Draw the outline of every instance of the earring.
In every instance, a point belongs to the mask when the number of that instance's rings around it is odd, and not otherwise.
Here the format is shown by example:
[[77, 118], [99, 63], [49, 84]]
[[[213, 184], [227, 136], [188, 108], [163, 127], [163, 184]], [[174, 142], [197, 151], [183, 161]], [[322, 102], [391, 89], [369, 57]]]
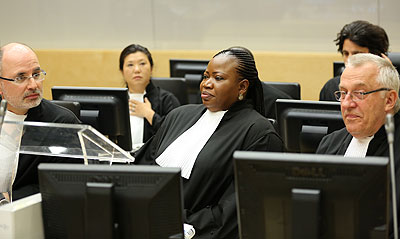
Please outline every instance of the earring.
[[241, 100], [239, 101], [243, 100], [243, 94], [240, 93], [238, 97], [238, 100]]

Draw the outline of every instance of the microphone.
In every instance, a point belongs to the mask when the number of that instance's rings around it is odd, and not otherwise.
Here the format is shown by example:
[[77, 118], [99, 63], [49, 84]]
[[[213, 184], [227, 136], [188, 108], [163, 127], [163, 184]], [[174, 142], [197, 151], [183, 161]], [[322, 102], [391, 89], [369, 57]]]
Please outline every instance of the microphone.
[[394, 239], [398, 239], [398, 230], [397, 213], [397, 209], [396, 188], [395, 174], [394, 153], [393, 147], [394, 139], [394, 135], [395, 127], [393, 115], [389, 113], [389, 114], [386, 115], [385, 130], [386, 129], [388, 144], [389, 144], [389, 153], [390, 171], [392, 190], [392, 201], [393, 225]]
[[389, 144], [393, 144], [394, 140], [394, 135], [395, 127], [393, 115], [389, 113], [389, 114], [386, 115], [385, 130], [386, 128], [388, 142]]

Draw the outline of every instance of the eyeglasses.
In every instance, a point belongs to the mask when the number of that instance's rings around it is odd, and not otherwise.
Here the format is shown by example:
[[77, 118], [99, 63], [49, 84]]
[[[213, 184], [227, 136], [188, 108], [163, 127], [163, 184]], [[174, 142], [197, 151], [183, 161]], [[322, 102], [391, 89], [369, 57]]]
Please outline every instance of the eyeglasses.
[[44, 80], [46, 75], [46, 72], [44, 70], [40, 70], [42, 71], [35, 73], [31, 76], [18, 76], [13, 79], [12, 79], [1, 77], [0, 78], [1, 79], [13, 82], [17, 84], [23, 84], [27, 82], [28, 82], [29, 79], [32, 78], [37, 82], [40, 82]]
[[382, 91], [389, 91], [392, 89], [388, 88], [380, 88], [378, 89], [366, 92], [360, 91], [347, 92], [343, 91], [335, 91], [334, 94], [337, 101], [341, 101], [345, 99], [346, 95], [348, 95], [349, 94], [351, 99], [354, 101], [360, 101], [364, 99], [366, 95], [377, 92]]

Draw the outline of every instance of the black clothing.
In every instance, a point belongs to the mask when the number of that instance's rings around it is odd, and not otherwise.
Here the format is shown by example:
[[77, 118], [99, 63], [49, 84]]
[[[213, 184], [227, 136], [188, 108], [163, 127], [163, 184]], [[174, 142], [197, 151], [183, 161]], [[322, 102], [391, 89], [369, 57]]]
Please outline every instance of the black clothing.
[[336, 76], [328, 81], [329, 82], [326, 82], [322, 89], [321, 88], [319, 99], [321, 101], [337, 101], [335, 97], [334, 92], [339, 90], [340, 76]]
[[[184, 210], [185, 222], [194, 226], [196, 233], [195, 239], [226, 238], [233, 239], [238, 237], [237, 219], [232, 155], [235, 150], [252, 151], [283, 151], [283, 143], [271, 124], [267, 119], [254, 110], [248, 99], [236, 103], [226, 112], [217, 128], [198, 155], [189, 179], [183, 178]], [[174, 140], [196, 123], [206, 110], [205, 105], [184, 105], [170, 112], [155, 136], [151, 139], [139, 150], [135, 156], [137, 164], [155, 164], [155, 160]]]
[[[334, 132], [324, 137], [321, 141], [316, 153], [321, 154], [344, 155], [352, 139], [352, 135], [344, 128]], [[389, 147], [386, 132], [384, 124], [374, 136], [374, 137], [369, 144], [366, 156], [382, 156], [389, 157]], [[396, 181], [397, 201], [397, 205], [399, 205], [400, 189], [400, 173], [399, 169], [400, 165], [400, 147], [397, 146], [400, 144], [400, 112], [394, 115], [395, 126], [394, 141], [394, 154]], [[398, 216], [400, 212], [398, 209]], [[392, 227], [392, 223], [390, 226]]]
[[292, 97], [284, 92], [278, 89], [266, 84], [262, 84], [264, 101], [265, 113], [265, 117], [273, 119], [276, 119], [276, 108], [275, 103], [277, 99], [292, 99]]
[[[37, 168], [40, 163], [47, 162], [78, 162], [78, 161], [65, 158], [54, 157], [34, 155], [24, 154], [20, 154], [19, 159], [16, 177], [13, 186], [13, 198], [14, 200], [28, 196], [39, 192], [38, 181], [38, 173]], [[57, 105], [45, 99], [43, 99], [39, 105], [33, 108], [29, 109], [25, 121], [49, 122], [58, 123], [80, 123], [77, 117], [69, 110], [63, 107]], [[21, 140], [24, 141], [24, 135]], [[83, 162], [80, 159], [79, 162]]]
[[146, 88], [146, 92], [145, 97], [147, 97], [151, 104], [152, 109], [155, 113], [152, 120], [152, 125], [146, 120], [144, 120], [143, 142], [146, 142], [150, 137], [156, 133], [162, 122], [167, 114], [173, 109], [180, 106], [179, 100], [170, 92], [163, 89], [155, 85], [150, 81]]

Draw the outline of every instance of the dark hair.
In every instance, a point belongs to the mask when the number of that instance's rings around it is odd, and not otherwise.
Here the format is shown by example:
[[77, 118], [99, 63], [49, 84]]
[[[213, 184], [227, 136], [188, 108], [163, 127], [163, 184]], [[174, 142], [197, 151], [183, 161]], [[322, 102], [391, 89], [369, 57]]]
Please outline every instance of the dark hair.
[[389, 40], [387, 35], [384, 29], [377, 25], [374, 25], [366, 21], [358, 20], [345, 25], [342, 29], [337, 35], [337, 37], [334, 41], [338, 47], [338, 52], [343, 53], [343, 45], [345, 40], [348, 39], [358, 45], [362, 47], [368, 48], [370, 53], [380, 56], [383, 52], [383, 54], [387, 54], [389, 46]]
[[138, 44], [132, 44], [123, 49], [123, 50], [120, 55], [119, 62], [119, 67], [122, 72], [123, 68], [123, 67], [126, 56], [127, 56], [132, 53], [141, 52], [145, 54], [150, 62], [151, 68], [153, 68], [153, 60], [151, 54], [147, 48], [142, 46]]
[[213, 58], [219, 55], [224, 54], [232, 56], [236, 58], [238, 65], [236, 68], [236, 70], [240, 77], [249, 81], [249, 86], [246, 95], [246, 99], [251, 99], [255, 109], [258, 112], [262, 115], [265, 115], [264, 105], [263, 92], [261, 82], [258, 76], [258, 72], [256, 66], [252, 53], [247, 49], [243, 47], [233, 47], [222, 51], [216, 54]]

